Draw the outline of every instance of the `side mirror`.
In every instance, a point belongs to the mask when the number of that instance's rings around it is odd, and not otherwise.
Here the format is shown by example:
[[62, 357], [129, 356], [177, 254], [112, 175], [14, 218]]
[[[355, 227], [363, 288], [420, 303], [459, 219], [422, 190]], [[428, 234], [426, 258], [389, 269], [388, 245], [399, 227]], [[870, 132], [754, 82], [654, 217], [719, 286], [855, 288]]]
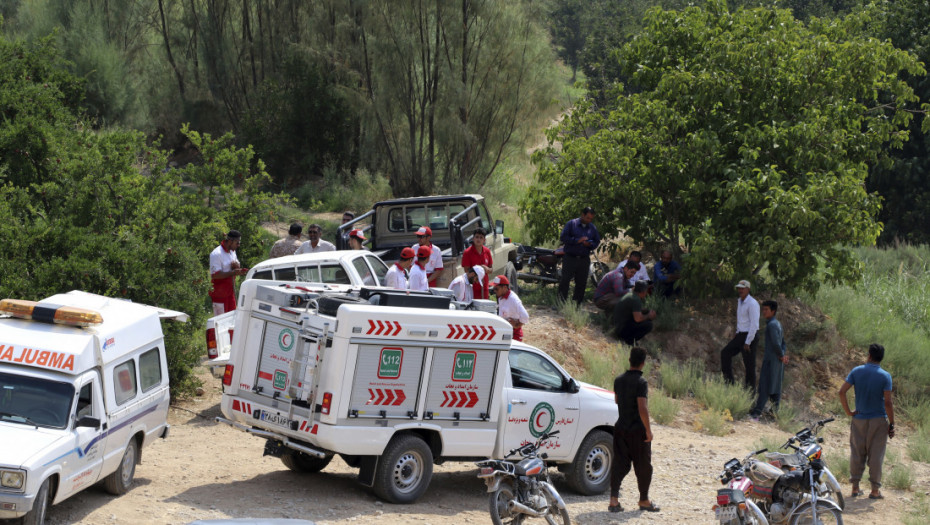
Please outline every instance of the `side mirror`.
[[101, 423], [100, 419], [88, 416], [82, 416], [76, 423], [76, 428], [82, 427], [86, 427], [98, 429], [100, 428]]
[[566, 379], [566, 386], [565, 390], [569, 393], [574, 394], [580, 392], [580, 387], [578, 382], [571, 378]]
[[501, 235], [504, 233], [504, 222], [501, 220], [496, 220], [495, 223], [495, 233]]

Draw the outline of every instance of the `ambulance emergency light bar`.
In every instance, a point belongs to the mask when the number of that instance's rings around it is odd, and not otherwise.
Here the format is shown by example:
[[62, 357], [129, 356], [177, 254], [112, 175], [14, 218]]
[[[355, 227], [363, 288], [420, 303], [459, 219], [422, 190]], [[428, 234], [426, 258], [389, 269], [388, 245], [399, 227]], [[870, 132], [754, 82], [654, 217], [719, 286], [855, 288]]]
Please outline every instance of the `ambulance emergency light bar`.
[[5, 313], [17, 318], [42, 322], [85, 327], [102, 323], [103, 319], [99, 312], [81, 308], [40, 303], [33, 301], [10, 299], [2, 299], [0, 303], [0, 313]]

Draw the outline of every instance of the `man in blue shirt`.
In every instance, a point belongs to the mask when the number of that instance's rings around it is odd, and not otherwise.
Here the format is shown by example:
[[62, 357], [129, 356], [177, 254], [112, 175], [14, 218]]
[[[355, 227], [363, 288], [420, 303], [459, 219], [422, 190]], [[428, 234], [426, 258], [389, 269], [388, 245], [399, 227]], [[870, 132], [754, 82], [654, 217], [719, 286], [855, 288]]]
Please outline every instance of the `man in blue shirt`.
[[[852, 487], [851, 497], [862, 496], [859, 486], [866, 462], [869, 468], [869, 480], [871, 484], [870, 499], [883, 499], [880, 492], [882, 473], [882, 465], [888, 438], [894, 438], [894, 414], [892, 398], [892, 379], [890, 374], [879, 366], [885, 352], [883, 345], [873, 344], [869, 348], [869, 355], [866, 364], [854, 368], [847, 377], [839, 392], [839, 397], [845, 413], [852, 417], [850, 433], [850, 480]], [[856, 411], [850, 411], [847, 396], [847, 392], [853, 386], [855, 390]]]
[[572, 298], [579, 305], [583, 300], [590, 267], [590, 253], [598, 247], [600, 240], [600, 236], [596, 228], [592, 223], [595, 213], [591, 207], [584, 207], [580, 217], [570, 220], [563, 228], [560, 239], [564, 247], [564, 255], [562, 263], [562, 272], [559, 287], [559, 296], [563, 302], [567, 300], [569, 288], [572, 280], [576, 283]]
[[657, 293], [669, 298], [680, 294], [680, 288], [675, 286], [675, 282], [680, 279], [681, 266], [678, 262], [673, 260], [671, 251], [667, 250], [662, 250], [659, 261], [654, 264], [654, 279]]

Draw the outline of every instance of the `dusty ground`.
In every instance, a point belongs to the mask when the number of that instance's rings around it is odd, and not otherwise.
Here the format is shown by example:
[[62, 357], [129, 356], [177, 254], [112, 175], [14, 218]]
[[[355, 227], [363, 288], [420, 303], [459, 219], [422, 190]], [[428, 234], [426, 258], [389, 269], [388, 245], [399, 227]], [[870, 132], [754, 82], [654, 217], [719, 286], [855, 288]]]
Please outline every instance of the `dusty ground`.
[[[205, 393], [201, 397], [179, 402], [170, 411], [171, 436], [143, 450], [143, 463], [137, 467], [134, 487], [124, 497], [112, 497], [96, 486], [50, 509], [49, 524], [183, 524], [198, 519], [237, 518], [304, 518], [323, 524], [371, 523], [384, 524], [448, 524], [489, 522], [487, 494], [471, 463], [449, 463], [436, 467], [430, 488], [417, 504], [403, 506], [382, 503], [355, 481], [355, 472], [337, 458], [321, 474], [301, 475], [289, 471], [277, 458], [262, 457], [263, 441], [212, 421], [219, 413], [220, 381], [204, 373]], [[718, 474], [724, 462], [735, 455], [744, 456], [764, 435], [786, 440], [787, 434], [770, 425], [738, 421], [728, 437], [714, 437], [690, 431], [696, 407], [686, 406], [672, 426], [654, 425], [654, 477], [651, 495], [663, 511], [655, 514], [630, 511], [618, 514], [606, 513], [607, 497], [584, 497], [573, 494], [552, 469], [573, 521], [581, 524], [642, 523], [712, 523]], [[580, 346], [610, 343], [593, 328], [577, 333], [550, 311], [536, 310], [527, 331], [531, 343], [569, 357], [568, 368], [576, 372], [581, 365], [576, 353]], [[849, 499], [844, 521], [848, 525], [901, 523], [905, 509], [916, 499], [915, 493], [885, 489], [886, 500]], [[701, 358], [718, 342], [700, 345], [696, 341], [711, 336], [714, 327], [699, 322], [675, 338]], [[828, 454], [844, 454], [848, 436], [845, 423], [834, 423], [824, 448]], [[635, 507], [637, 496], [632, 473], [625, 483], [620, 502], [627, 508]], [[930, 483], [930, 467], [916, 464], [914, 488], [924, 493]], [[891, 443], [899, 458], [907, 458], [902, 436]]]

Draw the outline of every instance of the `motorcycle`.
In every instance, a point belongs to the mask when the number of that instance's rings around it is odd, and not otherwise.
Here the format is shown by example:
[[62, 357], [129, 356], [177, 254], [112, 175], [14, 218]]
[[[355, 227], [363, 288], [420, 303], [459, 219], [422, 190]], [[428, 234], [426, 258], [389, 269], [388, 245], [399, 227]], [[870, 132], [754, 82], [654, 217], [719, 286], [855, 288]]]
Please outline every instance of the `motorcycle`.
[[747, 524], [766, 525], [770, 524], [807, 525], [843, 524], [842, 511], [835, 502], [819, 496], [818, 484], [823, 483], [824, 465], [820, 457], [822, 452], [818, 443], [814, 443], [812, 447], [805, 449], [809, 463], [798, 470], [787, 472], [766, 462], [756, 459], [757, 455], [765, 453], [767, 449], [753, 452], [742, 461], [732, 459], [726, 463], [724, 471], [720, 478], [727, 488], [719, 490], [714, 508], [718, 521], [722, 524]]
[[[551, 249], [521, 245], [518, 245], [516, 257], [513, 263], [518, 272], [517, 277], [522, 281], [547, 284], [559, 283], [561, 278], [561, 266], [564, 253], [562, 249]], [[609, 266], [598, 259], [596, 253], [589, 269], [589, 279], [595, 288], [601, 278], [610, 270]]]
[[[781, 449], [794, 449], [794, 453], [770, 452], [765, 454], [766, 460], [771, 464], [787, 472], [802, 469], [809, 464], [809, 458], [813, 456], [817, 459], [823, 460], [819, 451], [819, 444], [825, 440], [816, 436], [824, 426], [835, 419], [831, 417], [812, 424], [810, 428], [805, 428], [799, 431], [784, 444]], [[845, 510], [845, 502], [840, 485], [824, 462], [822, 480], [817, 484], [818, 498], [833, 500], [841, 510]]]
[[[547, 454], [538, 454], [539, 450], [547, 440], [560, 432], [555, 431], [550, 433], [545, 433], [535, 442], [530, 442], [510, 451], [503, 460], [488, 459], [476, 462], [479, 467], [478, 477], [484, 480], [490, 493], [489, 502], [489, 509], [492, 521], [496, 525], [512, 524], [517, 525], [532, 517], [543, 518], [550, 525], [570, 525], [570, 518], [564, 502], [550, 481], [545, 461]], [[510, 461], [506, 459], [518, 454], [523, 458], [518, 462]]]

